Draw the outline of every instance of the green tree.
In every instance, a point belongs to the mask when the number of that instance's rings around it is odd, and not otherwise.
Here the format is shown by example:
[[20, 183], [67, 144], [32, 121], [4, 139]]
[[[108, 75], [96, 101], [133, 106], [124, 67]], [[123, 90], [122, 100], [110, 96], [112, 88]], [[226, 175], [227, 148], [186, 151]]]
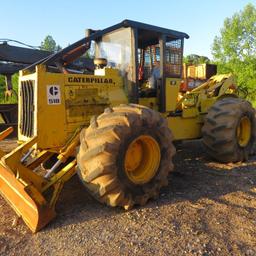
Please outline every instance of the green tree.
[[0, 75], [0, 87], [4, 87], [5, 85], [5, 77], [2, 75]]
[[17, 99], [18, 100], [16, 96], [18, 95], [18, 81], [19, 75], [18, 73], [14, 73], [16, 74], [12, 75], [12, 83], [14, 92], [12, 97], [7, 100], [5, 98], [5, 92], [6, 88], [5, 77], [4, 75], [0, 75], [0, 104], [5, 103], [17, 103]]
[[225, 19], [223, 27], [220, 32], [220, 35], [215, 37], [212, 48], [212, 52], [214, 60], [218, 66], [219, 73], [233, 73], [237, 78], [238, 85], [248, 90], [250, 99], [255, 101], [256, 97], [255, 95], [256, 89], [256, 9], [254, 5], [248, 3], [242, 11], [236, 13], [230, 18]]
[[204, 56], [202, 56], [194, 54], [189, 54], [191, 55], [187, 55], [184, 59], [184, 63], [189, 64], [195, 64], [193, 65], [199, 64], [210, 63], [210, 59], [208, 57]]
[[59, 45], [58, 46], [52, 36], [48, 35], [47, 35], [43, 41], [41, 43], [40, 49], [53, 52], [59, 51], [62, 48]]

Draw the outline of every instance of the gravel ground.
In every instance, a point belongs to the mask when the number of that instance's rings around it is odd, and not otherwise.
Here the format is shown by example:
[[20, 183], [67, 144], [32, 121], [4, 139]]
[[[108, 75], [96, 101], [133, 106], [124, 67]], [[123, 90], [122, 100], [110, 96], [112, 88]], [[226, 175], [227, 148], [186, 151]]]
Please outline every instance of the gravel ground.
[[[221, 164], [214, 162], [206, 156], [201, 144], [197, 142], [185, 142], [178, 146], [174, 161], [176, 170], [169, 176], [169, 185], [163, 189], [158, 200], [152, 200], [144, 207], [139, 207], [127, 212], [121, 209], [111, 208], [100, 204], [88, 195], [76, 176], [65, 186], [57, 205], [58, 217], [40, 232], [33, 235], [21, 220], [17, 220], [14, 212], [0, 196], [0, 255], [107, 255], [244, 255], [256, 255], [256, 156], [250, 158], [247, 163], [233, 164]], [[6, 149], [14, 146], [13, 140], [1, 145]]]

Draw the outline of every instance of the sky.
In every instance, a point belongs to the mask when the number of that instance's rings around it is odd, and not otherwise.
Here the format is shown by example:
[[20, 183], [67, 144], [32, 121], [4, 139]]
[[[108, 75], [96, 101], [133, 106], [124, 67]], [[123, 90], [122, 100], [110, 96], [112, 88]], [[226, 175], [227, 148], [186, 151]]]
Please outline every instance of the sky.
[[186, 32], [191, 37], [185, 43], [185, 55], [192, 54], [204, 55], [212, 59], [211, 48], [215, 36], [218, 36], [222, 27], [226, 17], [232, 17], [233, 14], [243, 9], [246, 4], [251, 3], [256, 6], [256, 0], [159, 0], [129, 0], [123, 1], [119, 0], [106, 0], [108, 1], [94, 0], [89, 1], [83, 0], [46, 0], [42, 1], [28, 0], [0, 0], [0, 39], [5, 38], [14, 39], [38, 47], [47, 35], [51, 35], [58, 44], [64, 47], [84, 37], [85, 28], [102, 29], [120, 22], [125, 19], [130, 19], [170, 29]]

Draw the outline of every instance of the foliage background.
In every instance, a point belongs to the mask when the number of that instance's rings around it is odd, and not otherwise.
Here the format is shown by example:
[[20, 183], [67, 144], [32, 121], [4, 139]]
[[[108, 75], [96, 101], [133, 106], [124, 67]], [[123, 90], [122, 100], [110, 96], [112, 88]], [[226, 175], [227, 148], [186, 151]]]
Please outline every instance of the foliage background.
[[[12, 81], [13, 89], [16, 93], [16, 94], [14, 93], [12, 97], [7, 100], [5, 100], [5, 77], [2, 75], [0, 75], [0, 104], [7, 103], [17, 103], [17, 99], [16, 95], [18, 95], [18, 73], [17, 73], [12, 76]], [[50, 51], [54, 52], [60, 50], [61, 48], [59, 45], [58, 46], [52, 36], [48, 35], [47, 35], [43, 41], [41, 43], [40, 49], [43, 50]]]
[[[234, 13], [232, 17], [226, 18], [220, 31], [220, 34], [216, 36], [213, 42], [212, 49], [213, 60], [209, 60], [209, 58], [205, 56], [201, 56], [193, 54], [184, 57], [184, 62], [190, 64], [213, 63], [217, 64], [218, 68], [218, 73], [232, 73], [236, 77], [238, 86], [248, 91], [248, 99], [252, 101], [256, 105], [256, 7], [252, 4], [247, 4], [240, 12]], [[61, 48], [55, 41], [52, 36], [47, 35], [41, 43], [40, 49], [54, 52], [60, 50]], [[0, 103], [4, 103], [5, 79], [4, 77], [0, 75]], [[18, 84], [18, 74], [16, 74], [12, 77], [13, 87], [17, 92]], [[16, 102], [15, 97], [12, 97], [7, 103]]]
[[212, 52], [214, 61], [218, 66], [218, 73], [231, 73], [235, 75], [237, 80], [237, 84], [242, 88], [245, 88], [248, 92], [248, 99], [255, 103], [256, 101], [256, 7], [252, 4], [246, 5], [242, 11], [236, 13], [231, 17], [225, 19], [223, 27], [220, 32], [220, 35], [215, 37], [212, 47]]
[[[7, 100], [5, 100], [5, 77], [2, 75], [0, 75], [0, 104], [7, 103], [17, 103], [17, 97], [16, 98], [15, 93], [13, 96]], [[17, 73], [12, 76], [13, 91], [14, 90], [16, 93], [16, 95], [18, 95], [18, 73]]]

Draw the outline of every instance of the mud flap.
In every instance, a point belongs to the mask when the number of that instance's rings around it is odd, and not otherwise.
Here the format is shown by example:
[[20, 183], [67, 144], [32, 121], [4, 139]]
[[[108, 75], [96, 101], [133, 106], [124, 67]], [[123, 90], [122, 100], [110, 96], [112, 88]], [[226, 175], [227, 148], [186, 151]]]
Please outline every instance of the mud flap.
[[0, 194], [2, 195], [15, 211], [24, 221], [31, 230], [33, 232], [37, 232], [50, 222], [56, 215], [54, 209], [50, 208], [46, 201], [40, 192], [31, 184], [26, 184], [22, 181], [0, 164]]

